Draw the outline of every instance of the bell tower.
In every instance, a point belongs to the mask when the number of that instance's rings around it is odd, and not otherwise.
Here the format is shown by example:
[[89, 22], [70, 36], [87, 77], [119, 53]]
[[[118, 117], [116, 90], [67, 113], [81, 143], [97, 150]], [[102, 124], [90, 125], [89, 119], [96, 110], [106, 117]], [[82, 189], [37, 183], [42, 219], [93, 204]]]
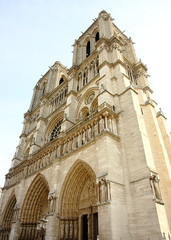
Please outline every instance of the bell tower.
[[73, 44], [73, 62], [71, 68], [66, 68], [59, 62], [55, 62], [36, 84], [29, 109], [24, 116], [24, 124], [19, 143], [11, 167], [7, 175], [2, 194], [0, 238], [18, 239], [22, 240], [27, 239], [33, 240], [40, 237], [40, 232], [37, 227], [42, 222], [47, 225], [43, 228], [44, 239], [71, 240], [117, 240], [121, 239], [132, 240], [152, 240], [171, 239], [170, 231], [171, 225], [171, 140], [165, 117], [153, 98], [153, 92], [148, 82], [147, 67], [141, 60], [137, 60], [132, 40], [123, 33], [114, 23], [110, 14], [103, 10], [88, 28]]

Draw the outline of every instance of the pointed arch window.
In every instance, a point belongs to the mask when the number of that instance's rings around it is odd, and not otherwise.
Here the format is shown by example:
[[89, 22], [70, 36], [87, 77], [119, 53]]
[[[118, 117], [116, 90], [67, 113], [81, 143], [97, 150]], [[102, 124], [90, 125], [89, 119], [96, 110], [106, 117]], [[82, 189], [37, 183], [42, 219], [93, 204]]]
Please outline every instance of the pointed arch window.
[[97, 32], [95, 36], [95, 41], [97, 42], [100, 38], [99, 32]]
[[88, 41], [86, 47], [86, 56], [87, 58], [90, 54], [90, 41]]
[[57, 123], [52, 131], [51, 135], [50, 136], [50, 141], [51, 141], [58, 137], [58, 136], [61, 131], [61, 126], [63, 119], [58, 122]]
[[60, 78], [59, 83], [59, 85], [63, 83], [64, 81], [64, 79], [62, 78]]

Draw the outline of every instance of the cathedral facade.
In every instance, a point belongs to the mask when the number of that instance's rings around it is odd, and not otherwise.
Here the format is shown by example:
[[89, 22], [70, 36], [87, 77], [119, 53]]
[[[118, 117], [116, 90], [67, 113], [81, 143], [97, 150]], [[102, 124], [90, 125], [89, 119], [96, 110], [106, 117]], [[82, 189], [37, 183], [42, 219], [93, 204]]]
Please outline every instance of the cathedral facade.
[[113, 18], [105, 11], [101, 11], [90, 27], [74, 42], [73, 61], [72, 66], [69, 70], [59, 62], [55, 63], [36, 84], [29, 109], [24, 116], [23, 128], [18, 146], [2, 190], [1, 203], [0, 240], [34, 240], [38, 239], [59, 240], [148, 240], [170, 239], [171, 215], [171, 141], [165, 117], [153, 99], [152, 91], [148, 83], [147, 67], [141, 62], [137, 60], [132, 41], [113, 22]]

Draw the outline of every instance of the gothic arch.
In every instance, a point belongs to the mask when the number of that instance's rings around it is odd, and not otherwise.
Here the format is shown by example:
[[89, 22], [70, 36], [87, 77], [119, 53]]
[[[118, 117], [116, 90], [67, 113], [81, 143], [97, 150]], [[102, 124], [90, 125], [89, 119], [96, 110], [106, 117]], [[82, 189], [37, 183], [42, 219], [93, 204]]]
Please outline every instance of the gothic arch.
[[88, 57], [90, 55], [91, 51], [91, 45], [90, 40], [89, 40], [86, 45], [86, 57]]
[[17, 202], [16, 197], [14, 193], [12, 193], [11, 196], [8, 201], [4, 210], [4, 211], [2, 215], [2, 223], [0, 231], [0, 239], [8, 239], [9, 237], [9, 236], [11, 229], [11, 225], [13, 220], [14, 210], [16, 203]]
[[93, 101], [90, 108], [90, 113], [92, 113], [98, 111], [98, 98], [96, 97]]
[[47, 181], [43, 175], [42, 174], [38, 174], [33, 181], [30, 186], [26, 194], [21, 211], [20, 219], [21, 223], [21, 234], [19, 239], [22, 240], [27, 239], [31, 240], [36, 239], [38, 233], [37, 232], [36, 227], [37, 229], [37, 224], [40, 219], [48, 213], [48, 201], [49, 187]]
[[[79, 118], [80, 111], [84, 106], [85, 108], [85, 105], [89, 106], [89, 103], [90, 105], [92, 101], [90, 100], [93, 100], [96, 96], [97, 98], [98, 90], [100, 88], [96, 87], [91, 87], [93, 88], [88, 89], [83, 95], [79, 101], [79, 102], [76, 109], [75, 114], [75, 119], [78, 120]], [[90, 96], [91, 98], [91, 95], [94, 95], [92, 99], [89, 99]]]
[[95, 28], [92, 34], [92, 38], [93, 37], [95, 42], [97, 42], [100, 38], [99, 28], [97, 28], [99, 27]]
[[44, 136], [47, 141], [50, 140], [50, 137], [56, 125], [64, 119], [64, 113], [65, 112], [61, 111], [59, 112], [50, 120], [45, 132], [45, 135]]
[[63, 74], [61, 74], [61, 77], [60, 77], [58, 85], [61, 85], [65, 80], [66, 82], [66, 76]]
[[60, 239], [77, 239], [80, 230], [77, 225], [80, 224], [79, 219], [84, 215], [89, 214], [89, 218], [92, 213], [97, 211], [97, 197], [96, 180], [96, 176], [93, 170], [88, 164], [83, 161], [77, 161], [71, 168], [66, 177], [63, 184], [61, 191], [59, 202], [59, 208], [60, 230]]
[[38, 206], [38, 204], [42, 205], [41, 202], [46, 201], [44, 202], [48, 201], [49, 186], [48, 185], [47, 181], [43, 175], [42, 174], [38, 174], [33, 181], [30, 186], [28, 190], [24, 199], [23, 205], [21, 211], [21, 217], [20, 215], [21, 222], [37, 222], [41, 216], [40, 208], [38, 208], [42, 206]]
[[79, 113], [79, 120], [86, 118], [89, 114], [89, 108], [85, 106], [85, 107], [82, 108]]

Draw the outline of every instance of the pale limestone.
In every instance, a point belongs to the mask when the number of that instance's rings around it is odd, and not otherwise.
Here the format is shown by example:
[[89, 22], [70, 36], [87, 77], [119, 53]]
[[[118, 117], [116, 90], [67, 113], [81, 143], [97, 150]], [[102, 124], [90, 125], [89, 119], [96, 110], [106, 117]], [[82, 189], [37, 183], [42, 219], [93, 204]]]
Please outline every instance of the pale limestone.
[[[29, 110], [25, 113], [23, 128], [18, 146], [2, 192], [1, 201], [1, 222], [0, 239], [28, 239], [32, 240], [37, 238], [40, 233], [36, 228], [38, 223], [43, 217], [47, 219], [45, 239], [54, 240], [71, 239], [85, 240], [89, 239], [94, 240], [118, 240], [122, 239], [129, 240], [159, 240], [169, 238], [171, 223], [171, 166], [171, 140], [165, 117], [154, 100], [148, 82], [147, 68], [142, 62], [137, 60], [132, 41], [113, 24], [111, 16], [107, 12], [102, 11], [92, 25], [74, 42], [73, 61], [73, 66], [69, 70], [59, 62], [55, 62], [46, 74], [36, 84]], [[87, 47], [90, 40], [90, 49]]]

